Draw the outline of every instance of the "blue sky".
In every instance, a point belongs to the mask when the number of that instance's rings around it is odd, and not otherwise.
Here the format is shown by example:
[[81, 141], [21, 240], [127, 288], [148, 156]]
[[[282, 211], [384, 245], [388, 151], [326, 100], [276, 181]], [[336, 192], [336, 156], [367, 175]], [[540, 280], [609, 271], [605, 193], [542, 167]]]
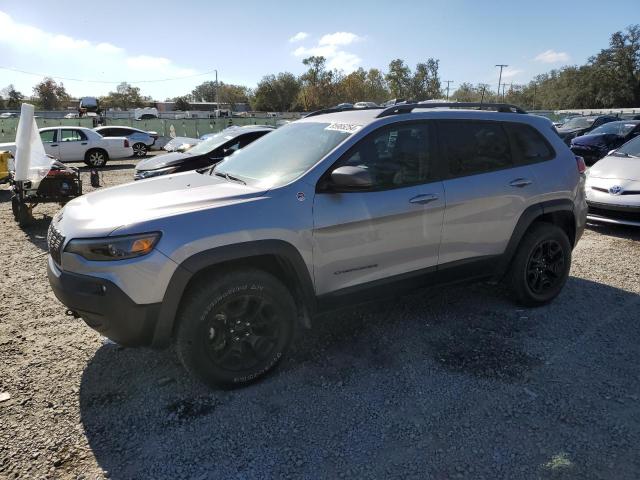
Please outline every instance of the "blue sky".
[[[606, 46], [612, 33], [640, 20], [639, 0], [617, 0], [609, 4], [598, 1], [539, 1], [534, 2], [441, 0], [435, 1], [270, 1], [124, 1], [112, 0], [100, 2], [82, 1], [0, 0], [0, 66], [84, 81], [62, 80], [72, 95], [102, 95], [114, 88], [115, 82], [179, 78], [171, 81], [138, 83], [143, 93], [159, 99], [185, 94], [202, 81], [213, 79], [213, 74], [194, 76], [217, 68], [220, 81], [254, 86], [264, 74], [288, 71], [298, 74], [303, 71], [302, 58], [314, 53], [327, 55], [330, 66], [349, 71], [357, 67], [386, 69], [390, 59], [403, 58], [411, 67], [429, 57], [440, 59], [441, 79], [454, 81], [452, 89], [464, 81], [497, 84], [496, 63], [510, 64], [503, 77], [508, 82], [523, 83], [539, 73], [568, 64], [580, 64]], [[0, 69], [0, 89], [13, 82], [23, 93], [29, 94], [40, 77]]]

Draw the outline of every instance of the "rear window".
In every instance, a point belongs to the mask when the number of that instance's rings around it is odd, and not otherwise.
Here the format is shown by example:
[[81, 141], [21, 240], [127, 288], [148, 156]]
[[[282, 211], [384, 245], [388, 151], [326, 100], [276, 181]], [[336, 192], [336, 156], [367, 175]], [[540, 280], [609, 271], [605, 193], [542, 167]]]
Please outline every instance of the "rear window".
[[535, 129], [528, 125], [516, 123], [509, 123], [504, 126], [510, 138], [513, 156], [516, 163], [521, 164], [535, 163], [549, 160], [554, 157], [554, 152], [544, 137]]
[[449, 177], [458, 177], [488, 172], [513, 167], [513, 161], [510, 150], [509, 140], [500, 123], [479, 121], [441, 121], [439, 125], [440, 144], [448, 164]]

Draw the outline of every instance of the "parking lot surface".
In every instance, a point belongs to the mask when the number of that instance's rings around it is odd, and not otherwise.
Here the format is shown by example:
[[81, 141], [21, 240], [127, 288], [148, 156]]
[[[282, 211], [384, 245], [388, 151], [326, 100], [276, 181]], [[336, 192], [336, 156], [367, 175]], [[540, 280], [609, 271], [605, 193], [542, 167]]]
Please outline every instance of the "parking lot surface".
[[[57, 205], [36, 206], [36, 223], [21, 230], [12, 218], [8, 192], [0, 190], [0, 253], [3, 260], [0, 294], [0, 416], [0, 478], [240, 478], [627, 479], [640, 479], [640, 229], [590, 227], [575, 250], [572, 272], [564, 291], [550, 306], [525, 310], [514, 305], [503, 288], [485, 284], [426, 291], [382, 303], [353, 307], [315, 320], [312, 331], [302, 332], [290, 356], [265, 380], [243, 389], [210, 391], [187, 376], [172, 351], [125, 349], [104, 340], [80, 321], [67, 316], [51, 291], [46, 277], [46, 230]], [[100, 180], [107, 186], [132, 180], [135, 160], [110, 162]], [[88, 172], [84, 173], [85, 190], [90, 190]]]

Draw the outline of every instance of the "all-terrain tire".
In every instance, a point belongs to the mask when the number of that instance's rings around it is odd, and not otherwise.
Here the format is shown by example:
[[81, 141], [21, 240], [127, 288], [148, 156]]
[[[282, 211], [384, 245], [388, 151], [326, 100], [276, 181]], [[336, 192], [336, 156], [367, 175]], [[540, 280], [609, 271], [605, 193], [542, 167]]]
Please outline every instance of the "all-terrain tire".
[[566, 233], [558, 226], [543, 221], [532, 225], [521, 240], [505, 280], [511, 289], [516, 301], [521, 305], [533, 307], [546, 304], [553, 300], [561, 291], [568, 277], [571, 264], [572, 248]]
[[233, 387], [250, 383], [265, 375], [285, 356], [293, 339], [297, 318], [296, 305], [289, 291], [277, 278], [261, 270], [243, 268], [219, 273], [213, 276], [203, 278], [193, 289], [187, 293], [177, 317], [178, 325], [175, 340], [177, 354], [187, 371], [211, 386]]

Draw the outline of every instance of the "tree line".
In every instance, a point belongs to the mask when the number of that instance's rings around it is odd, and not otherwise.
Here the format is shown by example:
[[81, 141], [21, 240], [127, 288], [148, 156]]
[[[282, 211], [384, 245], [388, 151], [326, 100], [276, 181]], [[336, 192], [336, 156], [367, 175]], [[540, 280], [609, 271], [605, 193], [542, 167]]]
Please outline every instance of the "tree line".
[[[439, 60], [431, 58], [417, 64], [413, 70], [401, 58], [390, 61], [386, 72], [373, 68], [367, 70], [360, 68], [348, 74], [327, 68], [326, 58], [312, 55], [302, 61], [306, 69], [300, 76], [285, 72], [263, 76], [254, 90], [245, 86], [209, 81], [204, 82], [185, 95], [169, 99], [176, 102], [176, 110], [190, 110], [190, 102], [208, 101], [234, 105], [246, 103], [255, 111], [309, 111], [332, 106], [345, 102], [369, 101], [379, 103], [394, 98], [418, 101], [441, 98], [444, 94], [439, 74]], [[580, 66], [576, 65], [555, 69], [537, 76], [527, 83], [504, 85], [501, 91], [495, 90], [487, 83], [461, 83], [451, 95], [450, 100], [462, 102], [501, 101], [515, 104], [528, 109], [544, 109], [619, 108], [640, 106], [640, 25], [630, 25], [625, 30], [616, 32], [610, 38], [609, 45]], [[147, 105], [153, 100], [142, 94], [139, 88], [123, 82], [107, 95], [100, 98], [102, 108], [128, 109]], [[43, 110], [55, 110], [69, 97], [63, 84], [46, 77], [33, 88], [33, 101]], [[26, 96], [10, 85], [0, 92], [0, 108], [17, 109]]]

